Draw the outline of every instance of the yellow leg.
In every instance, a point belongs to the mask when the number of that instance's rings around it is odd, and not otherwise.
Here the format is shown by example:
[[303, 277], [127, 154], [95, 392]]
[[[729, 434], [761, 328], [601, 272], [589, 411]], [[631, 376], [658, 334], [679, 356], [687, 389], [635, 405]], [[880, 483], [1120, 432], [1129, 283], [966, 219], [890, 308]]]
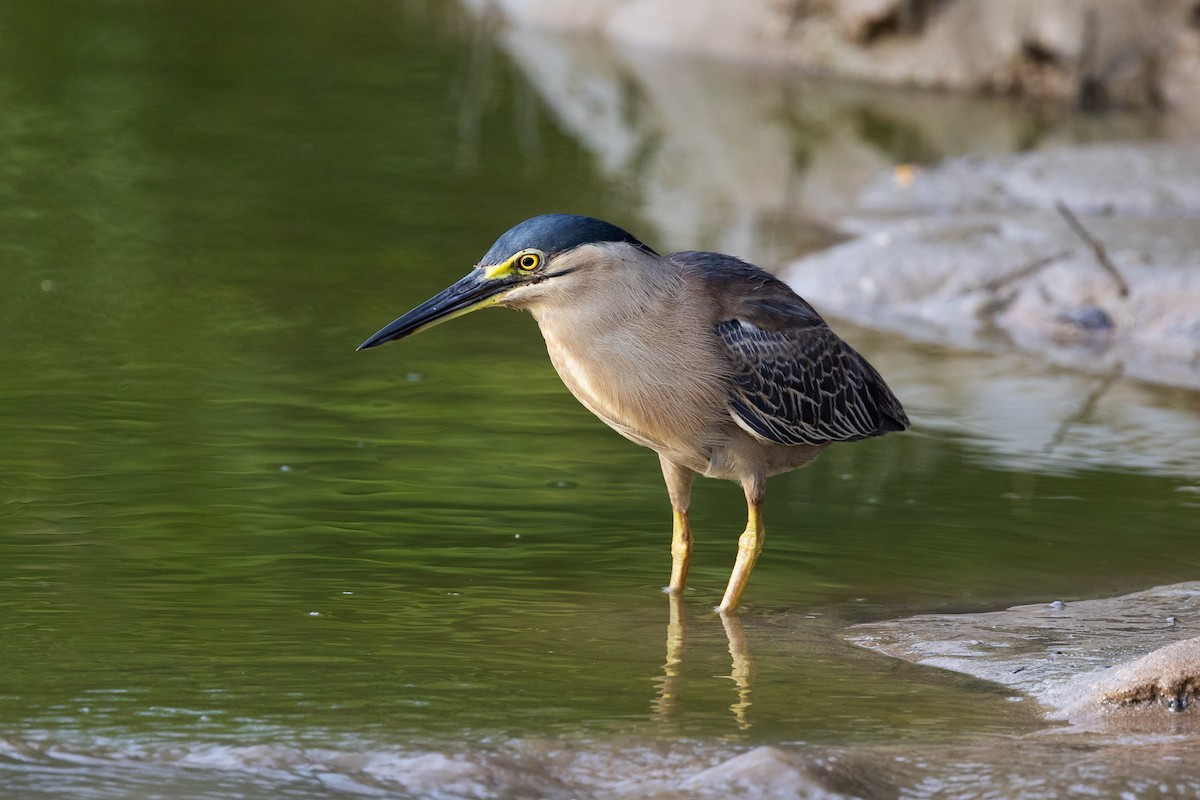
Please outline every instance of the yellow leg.
[[691, 488], [695, 475], [693, 471], [669, 461], [665, 456], [660, 455], [660, 461], [673, 512], [672, 555], [672, 566], [670, 582], [665, 591], [677, 595], [684, 590], [691, 557], [693, 540], [688, 516]]
[[750, 575], [763, 548], [765, 539], [765, 532], [761, 516], [761, 500], [748, 500], [748, 520], [746, 530], [740, 535], [737, 557], [724, 596], [717, 610], [723, 613], [734, 612], [738, 606]]
[[684, 589], [691, 559], [693, 540], [687, 511], [681, 511], [675, 510], [673, 514], [673, 528], [671, 552], [672, 556], [672, 566], [670, 582], [667, 588], [668, 592], [674, 594], [681, 593]]

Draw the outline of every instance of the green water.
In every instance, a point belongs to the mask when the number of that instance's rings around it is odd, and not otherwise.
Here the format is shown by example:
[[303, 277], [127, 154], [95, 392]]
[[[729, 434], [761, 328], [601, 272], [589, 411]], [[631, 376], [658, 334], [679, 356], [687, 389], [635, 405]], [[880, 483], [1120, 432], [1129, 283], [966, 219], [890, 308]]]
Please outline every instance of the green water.
[[[638, 231], [624, 185], [605, 177], [487, 38], [455, 8], [436, 3], [75, 3], [54, 1], [0, 9], [0, 338], [0, 769], [13, 796], [52, 796], [71, 780], [76, 796], [126, 796], [132, 786], [73, 761], [69, 779], [47, 766], [47, 751], [141, 753], [171, 747], [469, 748], [534, 739], [722, 744], [934, 741], [1035, 728], [1024, 706], [979, 683], [895, 664], [840, 642], [839, 626], [918, 610], [971, 609], [1114, 592], [1197, 577], [1194, 494], [1182, 477], [1105, 469], [1022, 471], [998, 465], [979, 441], [922, 424], [922, 407], [911, 408], [918, 432], [831, 450], [812, 468], [771, 481], [766, 516], [769, 540], [741, 616], [753, 674], [737, 676], [716, 604], [745, 514], [736, 485], [702, 481], [692, 510], [698, 546], [686, 602], [688, 637], [676, 675], [665, 675], [669, 513], [654, 454], [626, 442], [582, 410], [555, 377], [530, 318], [488, 311], [387, 349], [353, 352], [366, 335], [466, 271], [498, 233], [524, 217], [554, 209], [596, 214]], [[945, 353], [843, 328], [886, 372], [896, 347], [934, 374]], [[204, 796], [246, 796], [247, 789], [200, 776]], [[1163, 406], [1193, 414], [1194, 396], [1166, 393]]]

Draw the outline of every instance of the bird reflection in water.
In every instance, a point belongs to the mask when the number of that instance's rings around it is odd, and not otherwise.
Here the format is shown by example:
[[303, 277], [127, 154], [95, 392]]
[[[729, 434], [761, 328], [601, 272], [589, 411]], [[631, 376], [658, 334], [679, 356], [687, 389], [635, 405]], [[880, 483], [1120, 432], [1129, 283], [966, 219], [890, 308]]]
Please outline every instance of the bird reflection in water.
[[[661, 677], [657, 679], [658, 689], [652, 707], [653, 716], [662, 722], [672, 719], [679, 709], [679, 703], [682, 692], [682, 670], [688, 630], [686, 608], [682, 596], [674, 592], [668, 596], [670, 606], [666, 642], [666, 654]], [[739, 731], [748, 731], [751, 726], [749, 711], [752, 704], [754, 665], [742, 624], [738, 615], [719, 613], [726, 638], [731, 662], [728, 678], [734, 684], [735, 697], [729, 708]]]

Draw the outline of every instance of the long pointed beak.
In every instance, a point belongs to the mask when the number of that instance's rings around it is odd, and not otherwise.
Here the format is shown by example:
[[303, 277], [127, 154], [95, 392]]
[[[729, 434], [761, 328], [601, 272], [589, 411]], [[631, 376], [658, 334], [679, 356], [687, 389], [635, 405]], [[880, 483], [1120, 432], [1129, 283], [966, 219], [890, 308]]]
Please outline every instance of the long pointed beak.
[[454, 284], [387, 325], [356, 348], [362, 350], [412, 335], [440, 323], [494, 304], [502, 292], [518, 282], [510, 277], [487, 279], [482, 268], [476, 268]]

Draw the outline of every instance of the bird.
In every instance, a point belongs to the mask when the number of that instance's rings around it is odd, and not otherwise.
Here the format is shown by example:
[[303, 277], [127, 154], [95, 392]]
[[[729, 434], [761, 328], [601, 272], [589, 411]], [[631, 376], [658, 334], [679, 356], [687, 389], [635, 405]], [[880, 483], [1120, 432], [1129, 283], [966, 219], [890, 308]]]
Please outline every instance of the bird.
[[726, 589], [716, 610], [723, 615], [736, 612], [766, 539], [762, 513], [766, 478], [810, 464], [831, 443], [855, 441], [909, 428], [904, 408], [873, 366], [835, 333], [813, 307], [772, 274], [732, 255], [687, 250], [662, 255], [618, 226], [593, 217], [558, 213], [530, 217], [502, 234], [463, 278], [380, 329], [356, 349], [363, 350], [404, 338], [476, 310], [494, 306], [530, 312], [544, 338], [550, 360], [566, 387], [590, 412], [625, 437], [658, 453], [672, 511], [671, 570], [667, 593], [683, 593], [694, 547], [688, 508], [696, 475], [734, 481], [742, 485], [748, 515]]

